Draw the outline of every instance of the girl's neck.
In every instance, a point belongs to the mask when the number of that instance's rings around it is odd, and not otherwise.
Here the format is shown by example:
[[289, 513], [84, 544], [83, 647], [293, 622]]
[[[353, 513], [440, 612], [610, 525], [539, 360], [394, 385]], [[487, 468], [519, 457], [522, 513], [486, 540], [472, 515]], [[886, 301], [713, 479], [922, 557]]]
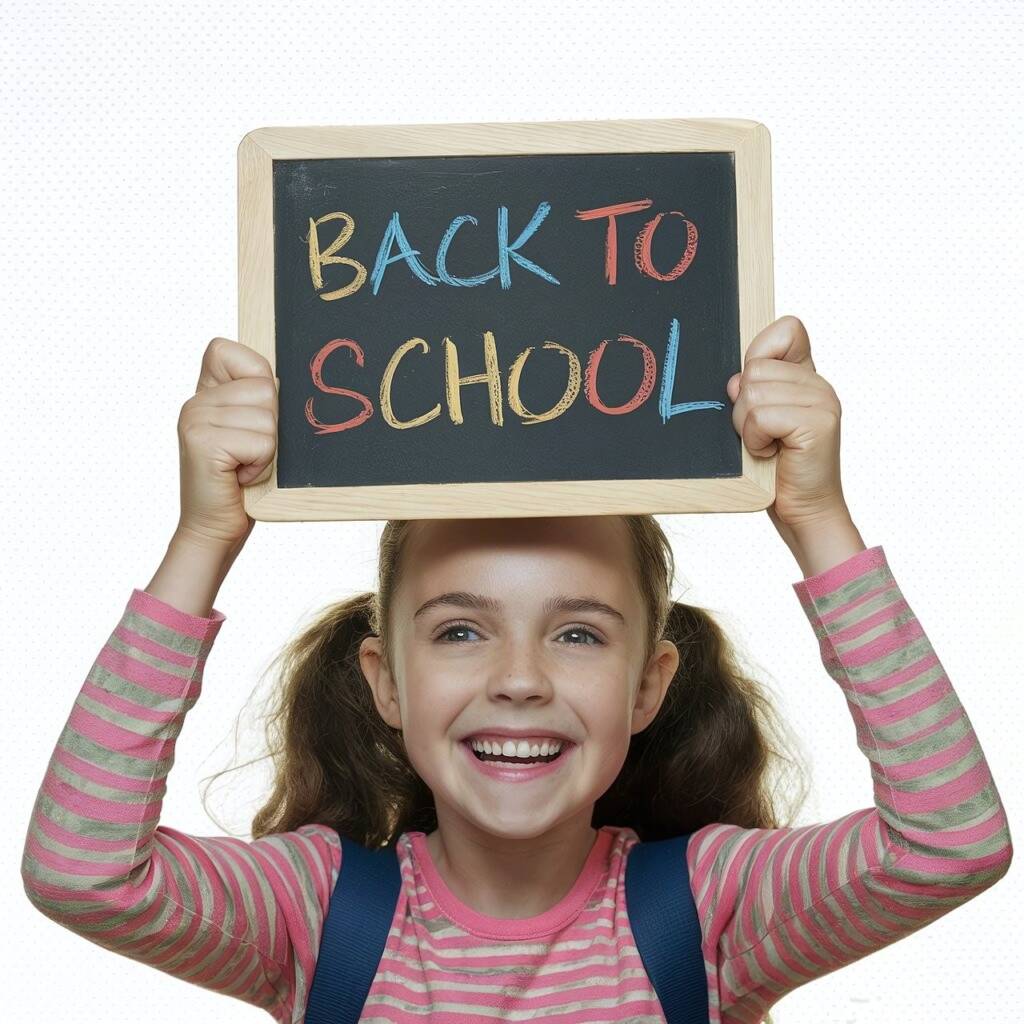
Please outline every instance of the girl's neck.
[[590, 825], [588, 820], [567, 821], [542, 836], [525, 840], [509, 840], [482, 832], [465, 823], [444, 825], [439, 819], [439, 828], [425, 837], [426, 846], [436, 870], [455, 897], [479, 914], [501, 919], [519, 919], [538, 916], [551, 909], [573, 889], [599, 834]]

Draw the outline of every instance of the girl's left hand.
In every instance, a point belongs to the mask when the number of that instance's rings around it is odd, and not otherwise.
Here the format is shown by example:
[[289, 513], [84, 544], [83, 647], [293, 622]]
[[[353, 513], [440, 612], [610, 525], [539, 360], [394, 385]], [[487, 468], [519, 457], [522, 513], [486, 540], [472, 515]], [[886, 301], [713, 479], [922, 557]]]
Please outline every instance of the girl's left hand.
[[746, 350], [743, 371], [728, 380], [726, 391], [733, 404], [733, 424], [752, 456], [769, 457], [780, 451], [776, 467], [776, 498], [767, 511], [773, 523], [784, 537], [805, 527], [849, 516], [840, 481], [840, 402], [830, 384], [815, 372], [808, 335], [801, 321], [793, 316], [782, 316], [759, 333]]

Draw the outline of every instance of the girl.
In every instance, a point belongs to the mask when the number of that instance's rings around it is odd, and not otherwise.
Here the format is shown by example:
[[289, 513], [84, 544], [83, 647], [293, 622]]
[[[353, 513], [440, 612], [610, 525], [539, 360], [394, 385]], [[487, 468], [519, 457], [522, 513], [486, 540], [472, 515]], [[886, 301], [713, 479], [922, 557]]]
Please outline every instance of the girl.
[[[22, 868], [27, 895], [44, 915], [111, 950], [264, 1009], [280, 1022], [302, 1022], [342, 850], [339, 833], [367, 847], [390, 846], [401, 866], [402, 888], [383, 953], [361, 1021], [545, 1019], [569, 1022], [665, 1020], [631, 934], [624, 901], [624, 867], [636, 842], [690, 834], [684, 864], [699, 916], [711, 1022], [757, 1022], [788, 991], [898, 940], [971, 899], [1005, 875], [1013, 852], [1004, 809], [972, 725], [878, 546], [866, 549], [846, 506], [839, 478], [839, 401], [813, 366], [806, 332], [798, 319], [783, 316], [758, 335], [727, 389], [737, 432], [756, 457], [779, 451], [776, 501], [767, 513], [803, 571], [793, 588], [818, 639], [823, 666], [845, 694], [873, 785], [874, 805], [814, 827], [780, 827], [766, 785], [773, 714], [758, 685], [740, 673], [728, 642], [709, 613], [671, 600], [672, 547], [651, 515], [387, 522], [380, 542], [379, 589], [332, 606], [288, 646], [273, 730], [278, 771], [271, 796], [252, 822], [253, 841], [189, 835], [157, 823], [176, 738], [199, 695], [204, 665], [225, 617], [211, 605], [254, 523], [243, 510], [240, 487], [268, 471], [276, 448], [277, 396], [269, 363], [243, 345], [216, 338], [206, 351], [198, 387], [179, 416], [182, 514], [165, 558], [147, 589], [135, 591], [79, 693], [43, 779], [27, 833]], [[553, 761], [544, 773], [515, 764], [523, 756]]]

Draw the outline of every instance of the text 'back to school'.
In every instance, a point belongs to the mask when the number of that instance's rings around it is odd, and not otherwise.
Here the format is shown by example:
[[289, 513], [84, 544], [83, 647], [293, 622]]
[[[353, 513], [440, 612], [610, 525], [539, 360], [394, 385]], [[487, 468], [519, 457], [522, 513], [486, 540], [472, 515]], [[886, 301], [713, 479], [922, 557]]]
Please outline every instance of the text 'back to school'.
[[[323, 301], [336, 302], [357, 294], [368, 284], [374, 297], [378, 296], [391, 264], [403, 263], [417, 280], [429, 287], [477, 288], [496, 278], [505, 292], [513, 287], [513, 273], [533, 275], [556, 287], [562, 283], [549, 268], [539, 265], [522, 251], [551, 211], [551, 203], [541, 202], [525, 227], [510, 242], [507, 206], [498, 206], [495, 265], [470, 278], [457, 276], [448, 269], [449, 251], [464, 225], [478, 226], [478, 219], [468, 213], [453, 217], [437, 245], [432, 273], [407, 235], [396, 209], [383, 229], [372, 270], [352, 256], [340, 254], [356, 233], [355, 216], [339, 209], [309, 220], [308, 255], [311, 286]], [[615, 288], [619, 273], [619, 233], [629, 236], [635, 272], [662, 283], [680, 280], [696, 258], [699, 234], [694, 222], [678, 210], [659, 211], [634, 231], [632, 224], [618, 220], [651, 208], [651, 198], [574, 211], [577, 221], [607, 220], [603, 252], [605, 285]], [[583, 394], [585, 401], [602, 415], [629, 415], [643, 406], [653, 394], [658, 375], [658, 363], [652, 347], [640, 338], [620, 332], [616, 340], [633, 346], [642, 357], [636, 390], [628, 400], [611, 406], [600, 398], [599, 369], [610, 339], [601, 339], [589, 353], [584, 367], [575, 350], [549, 339], [541, 346], [563, 356], [565, 383], [563, 394], [548, 410], [530, 411], [523, 402], [520, 385], [527, 362], [537, 346], [528, 346], [518, 353], [508, 369], [507, 400], [509, 408], [525, 425], [556, 421]], [[500, 427], [504, 424], [502, 381], [494, 332], [482, 331], [485, 372], [461, 377], [459, 370], [459, 349], [449, 336], [443, 339], [445, 380], [444, 397], [450, 422], [462, 425], [461, 388], [478, 382], [488, 386], [491, 423]], [[345, 349], [362, 369], [366, 351], [357, 339], [338, 337], [325, 342], [310, 359], [311, 382], [321, 393], [353, 397], [363, 409], [340, 422], [325, 422], [318, 417], [312, 396], [305, 404], [305, 418], [318, 435], [355, 429], [374, 415], [373, 401], [360, 391], [327, 383], [324, 371], [335, 352]], [[429, 356], [432, 346], [422, 337], [410, 337], [398, 345], [383, 370], [378, 391], [381, 418], [395, 430], [411, 429], [429, 422], [441, 415], [441, 402], [411, 418], [400, 418], [392, 404], [392, 385], [406, 357], [417, 351]], [[662, 425], [676, 415], [701, 409], [722, 409], [723, 401], [671, 402], [679, 353], [680, 321], [674, 316], [667, 325], [661, 380], [656, 401]], [[682, 217], [686, 232], [684, 248], [672, 268], [660, 272], [654, 265], [651, 244], [665, 216]], [[347, 267], [352, 276], [341, 288], [326, 284], [324, 267]], [[334, 238], [322, 248], [319, 226], [338, 220], [343, 225]], [[330, 377], [336, 380], [338, 367], [332, 365]]]

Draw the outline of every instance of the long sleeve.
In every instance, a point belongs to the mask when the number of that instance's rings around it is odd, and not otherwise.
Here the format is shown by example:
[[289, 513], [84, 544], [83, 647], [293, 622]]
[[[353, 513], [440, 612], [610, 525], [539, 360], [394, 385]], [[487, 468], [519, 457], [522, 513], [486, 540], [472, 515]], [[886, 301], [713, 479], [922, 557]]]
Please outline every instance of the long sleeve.
[[880, 545], [792, 585], [817, 638], [823, 666], [842, 691], [854, 722], [858, 746], [869, 763], [875, 805], [823, 824], [797, 828], [749, 829], [719, 823], [706, 826], [692, 836], [687, 859], [702, 923], [714, 1019], [755, 1024], [786, 992], [895, 942], [970, 900], [1006, 874], [1013, 853], [1005, 811], [974, 729], [922, 627], [896, 583]]
[[158, 824], [177, 739], [187, 712], [199, 698], [204, 663], [226, 616], [214, 608], [209, 618], [189, 615], [136, 588], [121, 619], [87, 675], [52, 754], [31, 815], [21, 867], [26, 895], [45, 916], [96, 944], [190, 982], [263, 1008], [280, 1022], [300, 1021], [330, 894], [340, 866], [339, 840], [333, 830], [318, 824], [248, 842], [228, 837], [195, 837]]

